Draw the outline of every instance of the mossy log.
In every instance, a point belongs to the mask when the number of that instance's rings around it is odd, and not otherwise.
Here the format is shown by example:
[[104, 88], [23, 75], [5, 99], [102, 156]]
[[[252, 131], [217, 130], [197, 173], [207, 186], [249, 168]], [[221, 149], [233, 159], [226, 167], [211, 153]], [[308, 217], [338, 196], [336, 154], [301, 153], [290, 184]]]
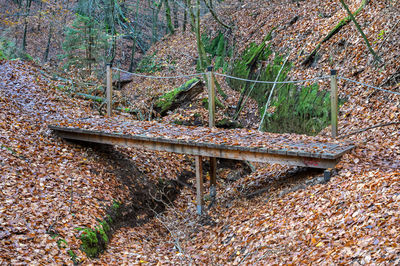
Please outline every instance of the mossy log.
[[231, 129], [238, 128], [243, 128], [243, 127], [240, 122], [227, 118], [223, 118], [223, 119], [217, 122], [216, 125], [217, 128]]
[[105, 101], [105, 98], [101, 97], [88, 94], [82, 93], [76, 93], [76, 97], [77, 96], [84, 99], [89, 100], [91, 100], [102, 103], [103, 102]]
[[181, 86], [160, 96], [154, 105], [154, 110], [160, 114], [161, 116], [166, 115], [167, 112], [175, 109], [186, 103], [191, 101], [203, 91], [204, 87], [204, 83], [198, 78], [195, 78], [188, 81]]
[[[104, 104], [106, 100], [105, 98], [88, 94], [82, 93], [76, 93], [76, 96], [88, 100], [92, 100], [99, 103]], [[137, 115], [140, 111], [136, 109], [132, 109], [128, 107], [117, 107], [115, 109], [121, 112]], [[114, 101], [113, 100], [113, 105], [119, 102]], [[104, 106], [102, 105], [101, 105], [100, 109]]]
[[[302, 65], [306, 66], [310, 66], [314, 61], [314, 59], [317, 53], [321, 47], [321, 45], [329, 40], [336, 34], [346, 25], [352, 20], [350, 16], [348, 16], [341, 20], [340, 20], [338, 24], [320, 41], [313, 50], [302, 63]], [[353, 14], [354, 18], [369, 2], [369, 0], [363, 0], [360, 6]]]

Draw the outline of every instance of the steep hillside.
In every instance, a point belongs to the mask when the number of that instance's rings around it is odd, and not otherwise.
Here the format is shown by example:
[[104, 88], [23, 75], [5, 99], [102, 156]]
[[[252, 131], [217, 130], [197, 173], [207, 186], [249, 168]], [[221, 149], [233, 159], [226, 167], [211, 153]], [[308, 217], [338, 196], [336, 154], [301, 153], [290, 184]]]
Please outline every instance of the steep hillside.
[[[341, 76], [384, 88], [397, 94], [376, 90], [343, 80], [339, 81], [339, 94], [346, 100], [339, 113], [339, 134], [342, 139], [354, 143], [356, 148], [339, 162], [336, 173], [329, 183], [321, 183], [322, 172], [274, 165], [255, 164], [250, 166], [235, 162], [218, 161], [217, 202], [200, 217], [196, 215], [193, 184], [193, 157], [131, 149], [90, 146], [62, 141], [48, 130], [47, 125], [63, 119], [83, 119], [100, 117], [98, 111], [89, 101], [79, 100], [65, 88], [66, 83], [50, 81], [38, 66], [17, 61], [0, 61], [0, 179], [0, 263], [9, 264], [147, 264], [151, 265], [176, 264], [222, 265], [231, 264], [263, 265], [276, 264], [400, 264], [400, 170], [400, 96], [398, 59], [400, 55], [400, 14], [397, 1], [372, 1], [357, 15], [357, 19], [383, 62], [375, 66], [363, 40], [351, 22], [328, 41], [322, 44], [315, 61], [308, 67], [302, 64], [321, 39], [346, 15], [338, 1], [228, 1], [220, 2], [216, 9], [221, 20], [236, 26], [232, 32], [222, 29], [209, 15], [203, 16], [203, 32], [213, 38], [220, 30], [237, 49], [231, 62], [252, 42], [259, 44], [273, 28], [270, 43], [274, 52], [283, 54], [291, 51], [289, 59], [295, 65], [289, 75], [292, 80], [312, 78], [329, 74], [329, 69], [337, 69]], [[151, 75], [170, 76], [195, 73], [197, 53], [195, 35], [188, 31], [167, 36], [153, 46], [147, 54], [157, 68]], [[157, 96], [184, 83], [186, 79], [154, 80], [141, 77], [123, 88], [122, 93], [133, 101], [137, 109], [148, 115]], [[107, 248], [99, 258], [88, 258], [79, 246], [87, 239], [82, 228], [107, 231], [101, 224], [114, 209], [120, 209], [116, 213]], [[186, 121], [206, 124], [207, 112], [202, 103], [205, 92], [188, 105], [168, 114], [162, 121], [167, 122]], [[225, 116], [236, 103], [240, 95], [218, 76], [218, 80], [228, 98], [218, 97], [225, 107], [218, 109], [217, 120]], [[258, 127], [259, 117], [256, 100], [250, 99], [240, 116], [241, 123], [250, 128]], [[123, 121], [134, 119], [130, 114], [116, 113], [113, 119]], [[172, 191], [173, 197], [160, 201], [155, 194]], [[357, 10], [362, 0], [348, 1], [352, 10]], [[329, 90], [329, 80], [319, 82], [321, 90]], [[320, 135], [329, 139], [330, 129], [326, 128]]]
[[[350, 154], [345, 156], [338, 166], [338, 173], [329, 184], [315, 184], [315, 174], [301, 172], [276, 165], [258, 166], [258, 170], [245, 178], [236, 181], [220, 178], [218, 189], [218, 204], [208, 211], [211, 220], [207, 222], [189, 223], [196, 220], [193, 205], [190, 213], [182, 211], [187, 209], [186, 198], [181, 197], [167, 213], [159, 217], [158, 223], [169, 229], [169, 241], [154, 244], [155, 238], [147, 239], [143, 245], [136, 244], [141, 239], [132, 228], [117, 234], [108, 254], [102, 257], [103, 262], [126, 261], [144, 257], [153, 264], [158, 260], [171, 263], [219, 264], [326, 263], [399, 263], [400, 255], [398, 228], [399, 216], [399, 189], [400, 145], [399, 138], [400, 100], [398, 95], [377, 91], [354, 83], [339, 81], [339, 95], [348, 99], [340, 111], [339, 124], [339, 135], [357, 144], [357, 148]], [[399, 93], [397, 60], [400, 54], [399, 44], [400, 32], [397, 24], [400, 14], [395, 3], [372, 1], [358, 14], [357, 18], [374, 49], [379, 53], [383, 63], [375, 66], [363, 40], [351, 22], [345, 26], [327, 42], [322, 45], [315, 62], [310, 66], [302, 66], [303, 62], [318, 43], [346, 14], [339, 2], [301, 1], [248, 1], [244, 2], [225, 1], [217, 9], [221, 20], [235, 22], [236, 28], [233, 34], [226, 33], [235, 43], [239, 53], [252, 42], [259, 43], [274, 28], [271, 46], [277, 52], [293, 51], [289, 59], [296, 65], [291, 75], [293, 80], [328, 75], [331, 69], [337, 69], [342, 76]], [[174, 66], [156, 74], [167, 76], [195, 73], [196, 44], [194, 34], [187, 32], [169, 36], [153, 47], [149, 54], [156, 53], [156, 59], [162, 62], [176, 62]], [[209, 15], [202, 19], [205, 33], [214, 36], [221, 29]], [[236, 104], [237, 96], [220, 80], [228, 96], [227, 104]], [[171, 120], [186, 113], [203, 112], [182, 108], [165, 118]], [[151, 83], [142, 78], [146, 85], [136, 84], [133, 91], [151, 87]], [[397, 123], [364, 131], [357, 134], [347, 135], [365, 128], [391, 123]], [[254, 103], [247, 106], [250, 110], [243, 113], [241, 117], [246, 117], [255, 112]], [[356, 10], [362, 1], [348, 1], [352, 10]], [[157, 250], [156, 257], [140, 252], [144, 246], [148, 251]], [[157, 87], [166, 92], [166, 84], [155, 85], [151, 93], [156, 94]], [[320, 82], [321, 89], [329, 89], [329, 82]], [[123, 259], [116, 257], [114, 252], [127, 254]], [[126, 238], [130, 239], [126, 247], [120, 247]], [[328, 136], [330, 132], [328, 128], [320, 134]]]
[[[106, 146], [82, 146], [75, 143], [65, 142], [53, 135], [47, 126], [57, 121], [62, 121], [66, 119], [82, 120], [99, 117], [90, 102], [78, 99], [65, 90], [62, 84], [48, 80], [37, 66], [19, 61], [3, 61], [0, 64], [1, 81], [0, 86], [0, 163], [1, 181], [0, 236], [1, 264], [59, 264], [77, 262], [85, 259], [86, 255], [80, 250], [83, 232], [78, 228], [99, 228], [101, 220], [108, 215], [115, 220], [110, 224], [114, 230], [126, 225], [134, 226], [142, 224], [155, 215], [150, 208], [158, 212], [165, 207], [150, 197], [158, 194], [159, 190], [170, 191], [176, 194], [173, 183], [169, 183], [168, 179], [173, 179], [185, 168], [190, 168], [185, 157], [180, 155], [171, 161], [169, 153], [151, 153], [140, 150], [114, 149]], [[120, 115], [117, 119], [126, 120], [126, 116]]]

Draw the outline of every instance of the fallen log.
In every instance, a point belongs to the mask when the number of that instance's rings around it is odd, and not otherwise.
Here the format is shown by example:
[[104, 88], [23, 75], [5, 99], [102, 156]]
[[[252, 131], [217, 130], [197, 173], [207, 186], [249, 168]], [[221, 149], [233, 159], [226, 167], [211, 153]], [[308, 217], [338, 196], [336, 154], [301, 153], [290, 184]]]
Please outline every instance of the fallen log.
[[154, 110], [162, 116], [166, 115], [167, 112], [175, 109], [181, 106], [186, 103], [190, 102], [203, 91], [204, 87], [204, 83], [198, 78], [193, 78], [181, 86], [175, 89], [164, 94], [157, 99], [154, 105]]
[[101, 102], [100, 103], [105, 101], [105, 98], [101, 97], [88, 94], [82, 93], [76, 93], [76, 96], [87, 100], [92, 100], [97, 102]]

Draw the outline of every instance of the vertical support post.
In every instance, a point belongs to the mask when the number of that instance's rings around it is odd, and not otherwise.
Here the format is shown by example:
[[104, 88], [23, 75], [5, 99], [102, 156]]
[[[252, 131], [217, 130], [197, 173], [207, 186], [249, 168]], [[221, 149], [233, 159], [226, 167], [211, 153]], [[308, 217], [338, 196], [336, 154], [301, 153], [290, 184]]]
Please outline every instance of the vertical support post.
[[[213, 67], [211, 66], [210, 65], [207, 69], [208, 89], [208, 97], [209, 119], [209, 126], [210, 128], [215, 127], [215, 96], [216, 98], [215, 91], [215, 85], [213, 71], [212, 73]], [[209, 170], [210, 178], [210, 195], [212, 202], [212, 204], [215, 200], [216, 194], [216, 173], [217, 161], [215, 157], [210, 157], [210, 172]]]
[[338, 94], [337, 75], [337, 70], [331, 70], [331, 120], [332, 138], [336, 138], [338, 134]]
[[197, 213], [200, 215], [202, 214], [203, 208], [203, 186], [202, 167], [202, 157], [200, 156], [195, 156], [196, 177], [196, 190], [197, 194], [196, 195]]
[[111, 116], [112, 104], [112, 75], [111, 64], [107, 64], [107, 71], [106, 75], [107, 81], [106, 98], [107, 104], [107, 116]]
[[214, 76], [212, 72], [213, 68], [212, 66], [209, 66], [207, 69], [208, 90], [208, 100], [209, 120], [209, 127], [214, 127], [215, 125], [215, 89]]
[[332, 176], [332, 174], [333, 170], [331, 169], [327, 169], [325, 170], [324, 171], [324, 181], [325, 183], [329, 182]]

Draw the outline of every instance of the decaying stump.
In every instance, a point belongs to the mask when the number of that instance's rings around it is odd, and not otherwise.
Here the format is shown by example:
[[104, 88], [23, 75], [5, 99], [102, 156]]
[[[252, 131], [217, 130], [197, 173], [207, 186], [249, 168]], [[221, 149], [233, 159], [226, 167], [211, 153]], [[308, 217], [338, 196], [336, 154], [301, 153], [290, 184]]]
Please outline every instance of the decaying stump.
[[165, 115], [169, 111], [171, 111], [185, 104], [190, 102], [203, 91], [204, 87], [204, 83], [198, 78], [193, 78], [181, 86], [160, 96], [154, 105], [154, 110], [162, 116]]

